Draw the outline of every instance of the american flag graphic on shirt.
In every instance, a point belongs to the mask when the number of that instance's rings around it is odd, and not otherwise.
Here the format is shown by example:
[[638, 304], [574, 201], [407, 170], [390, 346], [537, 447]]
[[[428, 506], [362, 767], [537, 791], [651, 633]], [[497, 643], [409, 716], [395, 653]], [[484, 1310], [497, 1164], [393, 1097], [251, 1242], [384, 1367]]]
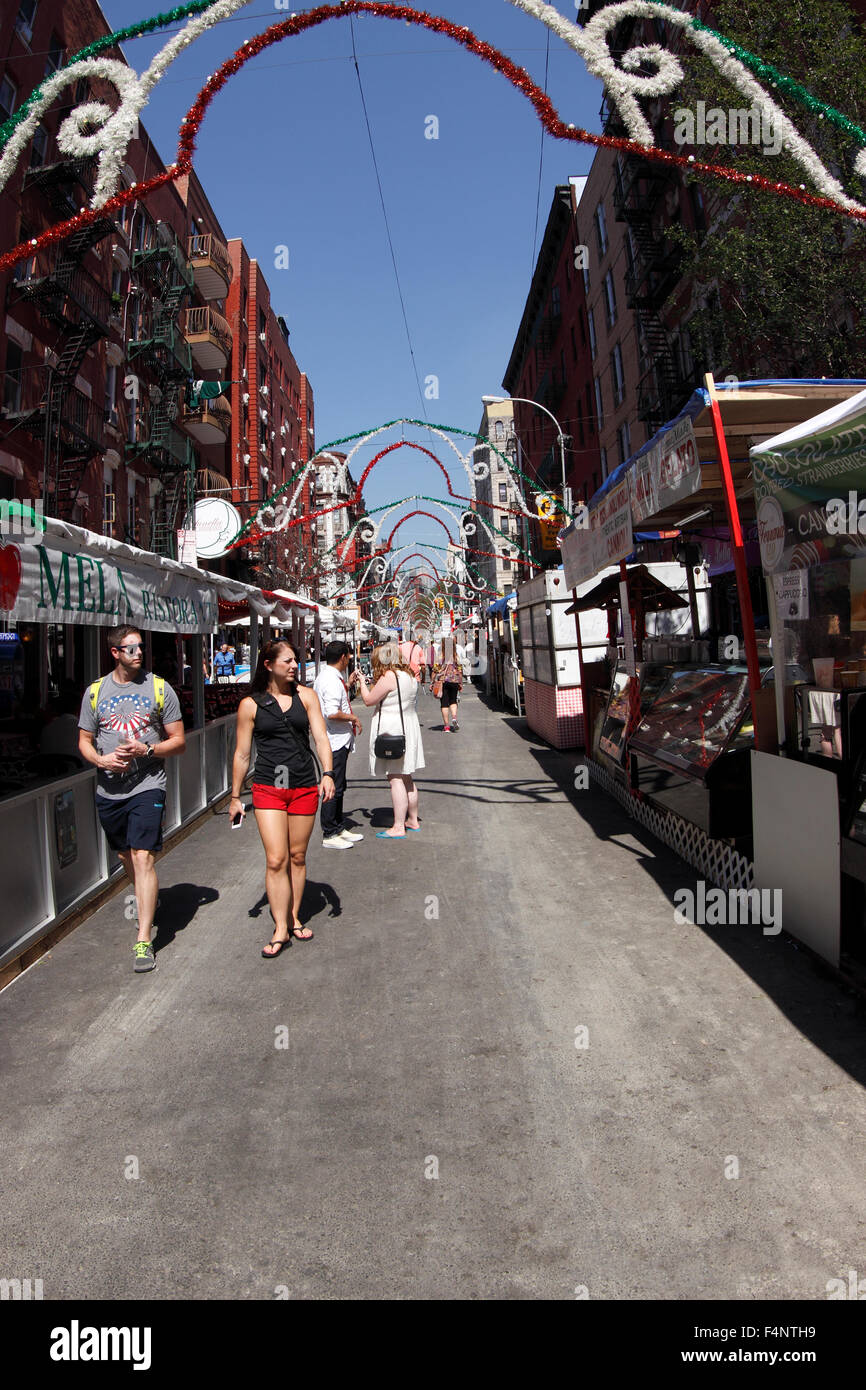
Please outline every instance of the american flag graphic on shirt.
[[137, 693], [133, 695], [122, 695], [112, 696], [100, 702], [98, 709], [100, 721], [124, 740], [137, 740], [141, 734], [151, 723], [152, 704], [150, 698]]

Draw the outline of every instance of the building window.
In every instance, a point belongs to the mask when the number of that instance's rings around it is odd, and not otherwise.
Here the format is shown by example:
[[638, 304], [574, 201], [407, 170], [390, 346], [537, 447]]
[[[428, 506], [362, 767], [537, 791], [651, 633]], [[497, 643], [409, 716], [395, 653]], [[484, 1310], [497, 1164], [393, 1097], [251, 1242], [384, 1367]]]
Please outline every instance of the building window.
[[625, 386], [621, 346], [618, 342], [610, 356], [610, 361], [613, 385], [615, 406], [621, 405], [625, 395]]
[[106, 374], [104, 411], [106, 421], [116, 425], [117, 421], [116, 402], [117, 380], [117, 366], [108, 366]]
[[551, 306], [551, 312], [553, 316], [558, 318], [561, 314], [561, 296], [559, 286], [552, 287]]
[[13, 114], [16, 105], [17, 89], [6, 75], [0, 82], [0, 122], [5, 122]]
[[42, 167], [46, 162], [48, 146], [48, 133], [44, 126], [40, 124], [34, 133], [31, 145], [30, 168]]
[[576, 338], [573, 323], [569, 328], [573, 361], [576, 362], [577, 358], [577, 349]]
[[587, 312], [587, 319], [589, 335], [589, 342], [592, 360], [595, 360], [597, 353], [597, 340], [593, 312], [590, 308]]
[[113, 533], [115, 518], [115, 495], [113, 489], [113, 480], [108, 476], [104, 481], [103, 520], [103, 534], [110, 537]]
[[585, 390], [587, 425], [590, 436], [595, 433], [595, 425], [592, 408], [592, 397], [590, 385], [587, 383]]
[[502, 556], [502, 567], [505, 572], [510, 572], [512, 567], [510, 558], [506, 556]]
[[608, 473], [607, 450], [604, 446], [600, 451], [601, 471], [602, 481], [606, 480]]
[[590, 274], [588, 265], [583, 265], [582, 270], [585, 293], [589, 294], [590, 286]]
[[3, 402], [5, 411], [10, 414], [20, 411], [22, 391], [22, 367], [23, 355], [19, 345], [10, 339], [7, 343], [6, 366], [3, 381]]
[[504, 440], [505, 436], [505, 431], [503, 422], [500, 420], [496, 420], [494, 424], [494, 440], [498, 442]]
[[594, 217], [600, 258], [603, 258], [607, 252], [609, 242], [606, 227], [606, 221], [603, 203], [598, 204]]
[[136, 482], [131, 476], [128, 480], [127, 519], [127, 528], [129, 536], [133, 543], [137, 543], [138, 529], [138, 512], [136, 492]]
[[612, 272], [609, 269], [604, 278], [604, 293], [608, 326], [614, 326], [617, 316], [617, 309], [615, 291]]
[[36, 257], [34, 256], [20, 262], [12, 269], [12, 277], [15, 282], [25, 282], [33, 278], [35, 271]]
[[624, 463], [631, 455], [630, 428], [627, 421], [620, 426], [618, 433], [618, 438], [620, 454], [620, 462]]
[[503, 504], [507, 502], [507, 483], [499, 483], [499, 501]]
[[633, 240], [631, 229], [629, 228], [626, 236], [625, 243], [627, 270], [627, 275], [632, 276], [635, 270], [636, 260], [635, 250]]
[[64, 55], [64, 47], [62, 42], [55, 33], [52, 33], [46, 61], [45, 73], [45, 77], [50, 76], [62, 66]]
[[28, 43], [32, 38], [37, 6], [37, 0], [21, 0], [15, 26], [17, 33]]
[[604, 418], [602, 385], [599, 377], [594, 377], [594, 385], [596, 412], [596, 416], [599, 428], [601, 427]]

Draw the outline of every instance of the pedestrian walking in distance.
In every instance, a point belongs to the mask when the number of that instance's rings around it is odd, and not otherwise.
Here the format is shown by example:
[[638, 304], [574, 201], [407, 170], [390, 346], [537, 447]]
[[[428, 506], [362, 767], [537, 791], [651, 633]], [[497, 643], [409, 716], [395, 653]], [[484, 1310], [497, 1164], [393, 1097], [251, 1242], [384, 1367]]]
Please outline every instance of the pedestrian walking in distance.
[[[265, 958], [275, 958], [291, 943], [290, 932], [299, 940], [312, 940], [313, 933], [298, 920], [306, 881], [306, 854], [321, 795], [324, 801], [334, 797], [334, 776], [327, 733], [318, 698], [312, 690], [298, 684], [298, 655], [287, 640], [268, 641], [260, 653], [249, 696], [242, 699], [238, 708], [236, 741], [229, 812], [230, 822], [243, 821], [242, 787], [249, 768], [253, 735], [256, 741], [256, 761], [252, 782], [252, 803], [266, 856], [266, 889], [274, 924], [272, 939], [261, 952]], [[319, 784], [310, 745], [311, 733], [322, 765], [322, 780]]]
[[138, 918], [138, 936], [134, 949], [133, 969], [137, 972], [153, 970], [155, 963], [151, 939], [159, 889], [154, 856], [162, 847], [162, 827], [166, 796], [165, 759], [185, 752], [185, 734], [178, 697], [167, 681], [144, 670], [143, 639], [137, 628], [123, 624], [109, 631], [108, 644], [115, 666], [113, 671], [92, 684], [83, 696], [79, 720], [79, 751], [82, 758], [97, 768], [96, 809], [110, 847], [117, 852], [135, 892]]
[[319, 700], [332, 753], [335, 795], [332, 799], [322, 801], [320, 815], [324, 848], [346, 849], [363, 839], [363, 835], [349, 829], [343, 821], [343, 804], [347, 783], [347, 768], [349, 757], [354, 748], [355, 735], [361, 733], [361, 723], [352, 712], [345, 677], [350, 661], [350, 648], [344, 641], [332, 641], [326, 645], [324, 652], [325, 663], [315, 681], [313, 688]]
[[[459, 694], [463, 685], [463, 676], [462, 669], [453, 648], [453, 641], [443, 645], [443, 657], [434, 670], [431, 690], [439, 697], [445, 732], [457, 731], [459, 727], [457, 719]], [[450, 653], [444, 648], [449, 644], [451, 648]]]
[[[373, 686], [369, 686], [362, 672], [355, 672], [352, 680], [357, 681], [364, 704], [378, 710], [372, 721], [370, 743], [370, 767], [372, 776], [388, 776], [394, 815], [393, 828], [376, 833], [379, 839], [405, 838], [406, 832], [419, 832], [419, 795], [413, 774], [425, 766], [420, 726], [416, 708], [419, 684], [412, 672], [403, 662], [397, 644], [388, 644], [373, 650]], [[405, 750], [402, 758], [388, 759], [376, 756], [376, 743], [380, 735], [405, 738]]]
[[214, 683], [227, 683], [233, 680], [236, 674], [235, 652], [227, 642], [223, 642], [214, 657], [213, 668], [213, 677]]

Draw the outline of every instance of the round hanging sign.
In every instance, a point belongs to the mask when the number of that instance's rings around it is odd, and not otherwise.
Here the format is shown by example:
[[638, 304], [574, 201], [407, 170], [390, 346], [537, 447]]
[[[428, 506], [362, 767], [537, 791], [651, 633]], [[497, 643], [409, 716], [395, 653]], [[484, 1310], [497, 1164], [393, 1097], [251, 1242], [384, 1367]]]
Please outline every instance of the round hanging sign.
[[194, 525], [196, 540], [196, 552], [200, 558], [217, 558], [224, 555], [242, 527], [242, 519], [237, 509], [230, 503], [220, 498], [213, 497], [202, 499], [196, 502], [194, 510]]

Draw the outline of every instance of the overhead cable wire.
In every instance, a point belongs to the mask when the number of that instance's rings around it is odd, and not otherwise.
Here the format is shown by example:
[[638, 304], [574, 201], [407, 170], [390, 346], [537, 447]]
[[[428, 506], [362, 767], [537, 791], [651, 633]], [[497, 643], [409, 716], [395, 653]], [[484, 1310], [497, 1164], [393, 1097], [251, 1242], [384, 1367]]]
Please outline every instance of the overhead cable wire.
[[[530, 272], [530, 279], [535, 275], [537, 241], [540, 215], [540, 207], [542, 183], [545, 128], [542, 122], [539, 155], [539, 164], [536, 207], [532, 254]], [[544, 93], [547, 94], [548, 84], [550, 52], [550, 32], [548, 28], [547, 36], [544, 83]]]
[[404, 325], [423, 418], [429, 426], [422, 389], [397, 264], [374, 142], [356, 50], [353, 19], [350, 14], [350, 25], [353, 60], [357, 78], [379, 196]]

